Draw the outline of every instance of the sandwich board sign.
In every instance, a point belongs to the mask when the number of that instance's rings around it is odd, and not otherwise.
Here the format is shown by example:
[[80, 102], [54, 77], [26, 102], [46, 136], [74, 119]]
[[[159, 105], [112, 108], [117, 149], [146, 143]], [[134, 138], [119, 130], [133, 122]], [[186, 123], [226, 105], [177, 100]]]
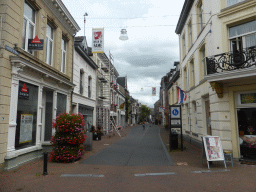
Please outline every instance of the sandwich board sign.
[[[225, 168], [226, 168], [226, 164], [224, 155], [220, 138], [219, 136], [204, 136], [202, 137], [203, 147], [205, 149], [202, 149], [206, 156], [208, 167], [208, 169], [210, 169], [209, 165], [209, 161], [224, 161]], [[204, 156], [204, 153], [203, 154]]]

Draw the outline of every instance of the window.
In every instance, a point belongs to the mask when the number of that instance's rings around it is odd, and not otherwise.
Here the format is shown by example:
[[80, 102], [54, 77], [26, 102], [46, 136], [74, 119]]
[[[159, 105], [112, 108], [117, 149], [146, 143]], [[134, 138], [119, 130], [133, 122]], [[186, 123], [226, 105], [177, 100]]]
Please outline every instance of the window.
[[187, 91], [188, 90], [187, 83], [188, 79], [187, 78], [187, 70], [185, 66], [183, 72], [184, 77], [183, 82], [184, 80], [184, 87]]
[[53, 45], [53, 28], [48, 24], [47, 23], [46, 36], [46, 44], [45, 48], [46, 46], [45, 51], [46, 51], [45, 54], [45, 62], [50, 65], [52, 65], [52, 61]]
[[253, 21], [229, 28], [229, 32], [230, 46], [231, 51], [241, 51], [245, 48], [250, 48], [248, 47], [256, 46], [256, 20]]
[[38, 98], [38, 87], [34, 85], [25, 82], [19, 81], [18, 103], [17, 108], [17, 120], [16, 118], [17, 124], [15, 138], [15, 149], [19, 149], [28, 147], [33, 146], [36, 144], [36, 138], [37, 120]]
[[207, 73], [206, 68], [207, 70], [206, 66], [205, 57], [205, 45], [203, 45], [199, 51], [199, 59], [200, 65], [199, 70], [200, 72], [199, 77], [201, 81]]
[[227, 0], [227, 6], [230, 6], [243, 1], [245, 0]]
[[198, 7], [198, 15], [199, 23], [200, 29], [199, 27], [200, 31], [202, 30], [204, 26], [203, 19], [203, 5], [201, 1]]
[[92, 79], [90, 75], [88, 78], [88, 97], [91, 98], [91, 83]]
[[186, 53], [186, 49], [185, 36], [185, 32], [184, 35], [182, 37], [182, 47], [183, 59], [185, 57]]
[[84, 77], [84, 72], [81, 68], [80, 73], [80, 87], [79, 92], [82, 96], [83, 94], [83, 88], [84, 82], [83, 84], [84, 79], [83, 81]]
[[190, 84], [191, 88], [193, 86], [195, 86], [195, 76], [194, 65], [194, 61], [193, 58], [190, 62], [190, 76], [191, 80], [190, 78], [191, 86]]
[[57, 93], [57, 111], [56, 116], [57, 116], [62, 113], [66, 112], [67, 98], [67, 96], [63, 94], [59, 93]]
[[189, 46], [191, 47], [193, 45], [192, 32], [192, 21], [190, 21], [188, 25], [189, 33], [189, 44], [190, 42]]
[[28, 48], [28, 39], [33, 39], [35, 34], [35, 10], [29, 5], [25, 2], [24, 7], [23, 27], [22, 36], [22, 48], [30, 53], [32, 53], [32, 51], [29, 51]]
[[66, 73], [66, 56], [67, 46], [67, 42], [63, 39], [62, 39], [61, 54], [61, 71], [62, 73]]

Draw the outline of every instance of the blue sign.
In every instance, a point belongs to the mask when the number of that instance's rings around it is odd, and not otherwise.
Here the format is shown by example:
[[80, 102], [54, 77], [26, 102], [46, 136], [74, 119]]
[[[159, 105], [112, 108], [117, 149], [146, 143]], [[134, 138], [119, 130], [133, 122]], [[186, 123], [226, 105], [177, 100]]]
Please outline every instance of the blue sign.
[[179, 112], [177, 109], [174, 109], [172, 112], [173, 115], [176, 116], [180, 113]]

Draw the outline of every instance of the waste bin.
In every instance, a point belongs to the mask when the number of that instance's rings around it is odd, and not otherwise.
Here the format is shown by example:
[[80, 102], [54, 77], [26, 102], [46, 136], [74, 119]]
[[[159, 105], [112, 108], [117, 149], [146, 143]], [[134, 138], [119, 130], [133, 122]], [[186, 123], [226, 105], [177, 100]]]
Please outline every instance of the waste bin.
[[172, 132], [171, 130], [169, 137], [170, 144], [169, 142], [169, 144], [170, 150], [174, 150], [178, 149], [178, 134], [176, 132]]

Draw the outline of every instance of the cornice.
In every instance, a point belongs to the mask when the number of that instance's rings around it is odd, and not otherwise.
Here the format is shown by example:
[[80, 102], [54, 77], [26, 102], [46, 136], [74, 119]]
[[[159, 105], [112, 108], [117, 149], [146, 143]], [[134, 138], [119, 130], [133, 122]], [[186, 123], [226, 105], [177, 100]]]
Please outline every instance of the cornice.
[[[37, 65], [41, 66], [40, 65], [50, 71], [57, 74], [63, 78], [69, 81], [70, 81], [71, 78], [65, 74], [56, 69], [42, 61], [37, 58], [29, 53], [18, 47], [15, 47], [15, 50], [24, 55], [30, 59], [32, 59], [28, 61], [31, 62], [36, 62], [36, 66]], [[27, 59], [20, 57], [25, 60]]]
[[244, 1], [236, 4], [232, 6], [222, 9], [220, 13], [216, 15], [220, 18], [231, 15], [232, 14], [239, 12], [245, 9], [251, 8], [256, 5], [256, 0], [247, 0], [249, 1]]
[[77, 32], [81, 30], [80, 28], [69, 12], [65, 6], [62, 2], [61, 0], [42, 0], [45, 4], [50, 10], [54, 15], [61, 23], [65, 28], [67, 30], [68, 30], [71, 35], [73, 35]]

